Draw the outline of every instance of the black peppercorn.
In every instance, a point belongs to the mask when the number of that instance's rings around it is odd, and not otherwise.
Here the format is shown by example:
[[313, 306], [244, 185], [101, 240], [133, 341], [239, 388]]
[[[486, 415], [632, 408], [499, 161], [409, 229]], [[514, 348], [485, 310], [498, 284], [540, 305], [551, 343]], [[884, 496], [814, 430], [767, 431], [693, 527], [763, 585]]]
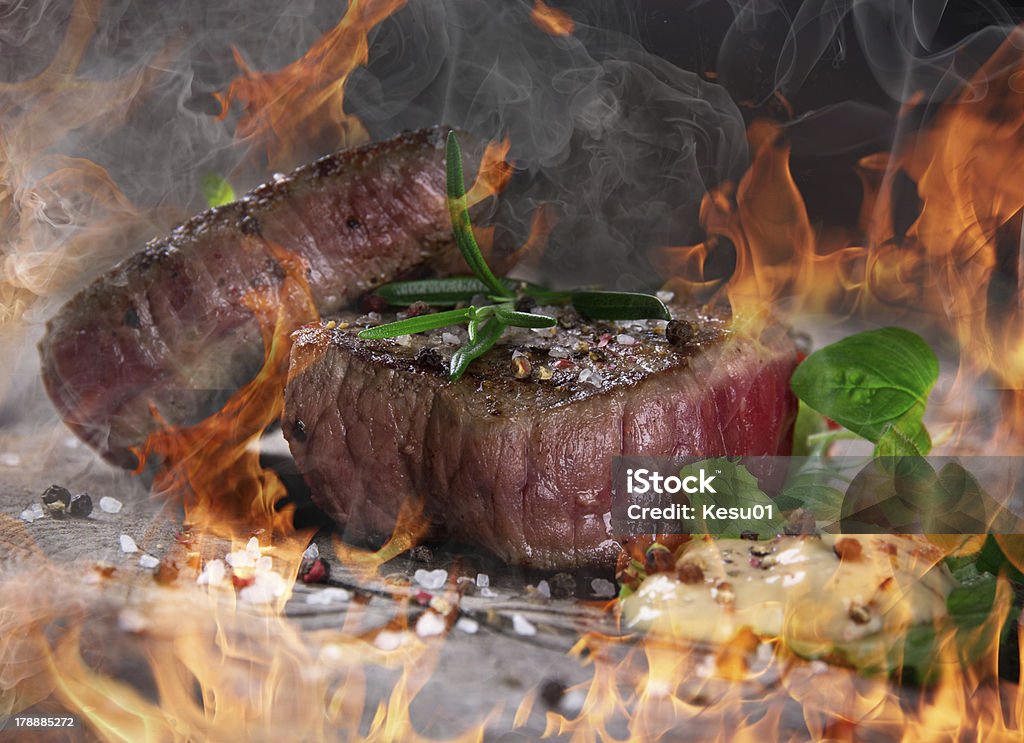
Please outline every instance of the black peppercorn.
[[693, 340], [695, 335], [695, 330], [692, 324], [685, 320], [670, 320], [665, 329], [666, 338], [673, 346], [680, 347], [686, 346], [689, 342]]
[[44, 492], [41, 497], [42, 503], [48, 505], [59, 503], [66, 507], [68, 506], [71, 500], [71, 493], [65, 488], [58, 485], [50, 485]]
[[93, 507], [92, 501], [90, 495], [86, 493], [82, 493], [76, 495], [72, 498], [68, 507], [68, 511], [70, 515], [76, 518], [86, 518], [91, 514]]

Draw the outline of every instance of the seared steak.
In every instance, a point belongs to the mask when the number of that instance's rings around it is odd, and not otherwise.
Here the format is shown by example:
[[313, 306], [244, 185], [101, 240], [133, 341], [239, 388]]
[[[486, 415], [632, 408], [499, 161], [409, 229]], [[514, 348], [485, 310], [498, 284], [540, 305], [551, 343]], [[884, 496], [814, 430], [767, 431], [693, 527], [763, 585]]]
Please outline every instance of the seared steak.
[[205, 418], [258, 372], [264, 356], [259, 326], [242, 299], [251, 288], [279, 286], [285, 273], [277, 257], [283, 252], [303, 260], [316, 308], [322, 313], [336, 312], [362, 293], [451, 251], [450, 224], [445, 202], [444, 129], [434, 128], [328, 156], [254, 190], [240, 201], [202, 213], [129, 258], [71, 299], [49, 323], [40, 347], [44, 385], [68, 426], [110, 461], [129, 468], [137, 462], [129, 447], [142, 443], [155, 426], [150, 404], [171, 424], [189, 425]]
[[559, 329], [509, 331], [496, 348], [472, 364], [459, 383], [447, 382], [447, 363], [456, 346], [450, 330], [389, 340], [360, 340], [355, 334], [372, 321], [365, 317], [307, 326], [295, 333], [283, 424], [285, 435], [318, 504], [356, 537], [390, 534], [402, 501], [421, 497], [438, 534], [481, 546], [510, 562], [546, 570], [611, 565], [619, 549], [610, 532], [611, 457], [618, 455], [700, 456], [788, 454], [797, 404], [787, 384], [796, 362], [795, 350], [782, 327], [767, 328], [757, 340], [743, 337], [718, 318], [673, 308], [677, 320], [666, 329], [664, 322], [584, 323], [564, 309]]

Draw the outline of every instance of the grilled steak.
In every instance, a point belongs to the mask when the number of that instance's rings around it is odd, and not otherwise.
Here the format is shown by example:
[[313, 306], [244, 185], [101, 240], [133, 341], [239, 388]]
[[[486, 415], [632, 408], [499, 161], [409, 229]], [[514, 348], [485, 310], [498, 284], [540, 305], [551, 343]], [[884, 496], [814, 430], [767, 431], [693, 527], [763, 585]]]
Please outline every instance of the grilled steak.
[[365, 291], [450, 253], [450, 223], [445, 204], [444, 131], [437, 127], [332, 155], [258, 188], [238, 202], [204, 212], [127, 259], [71, 299], [49, 323], [40, 347], [44, 385], [69, 428], [109, 460], [126, 468], [137, 464], [130, 447], [140, 444], [155, 427], [150, 404], [171, 424], [188, 425], [207, 417], [258, 372], [264, 356], [259, 325], [242, 300], [250, 289], [278, 287], [285, 273], [277, 258], [283, 252], [303, 260], [316, 308], [322, 313], [336, 312]]
[[356, 537], [390, 534], [400, 505], [408, 498], [422, 498], [439, 534], [482, 546], [509, 562], [547, 570], [611, 565], [619, 549], [610, 534], [611, 458], [616, 455], [702, 456], [788, 454], [797, 404], [787, 384], [797, 356], [783, 328], [770, 327], [757, 339], [739, 337], [721, 319], [675, 308], [676, 323], [639, 321], [624, 326], [583, 322], [563, 309], [559, 329], [509, 331], [494, 349], [473, 364], [458, 383], [447, 382], [447, 362], [456, 346], [451, 330], [389, 340], [360, 340], [355, 334], [370, 321], [349, 316], [336, 324], [307, 325], [295, 334], [283, 422], [284, 432], [316, 502]]

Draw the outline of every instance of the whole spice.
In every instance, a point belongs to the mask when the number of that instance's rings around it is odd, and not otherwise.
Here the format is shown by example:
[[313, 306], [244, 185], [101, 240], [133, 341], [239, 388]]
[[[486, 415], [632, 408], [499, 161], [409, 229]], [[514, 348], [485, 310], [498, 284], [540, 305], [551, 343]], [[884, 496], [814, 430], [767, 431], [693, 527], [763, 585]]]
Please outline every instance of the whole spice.
[[833, 547], [833, 551], [840, 560], [858, 561], [862, 555], [862, 547], [859, 541], [849, 538], [844, 538], [837, 541]]
[[532, 366], [528, 358], [524, 356], [518, 356], [512, 359], [512, 366], [514, 377], [521, 380], [529, 378], [532, 372]]
[[71, 494], [67, 489], [57, 485], [51, 485], [46, 489], [41, 497], [42, 502], [46, 512], [53, 518], [62, 518], [67, 514], [67, 509], [71, 501]]
[[698, 565], [694, 563], [684, 563], [677, 568], [677, 577], [682, 583], [689, 584], [697, 584], [704, 581], [704, 574], [702, 568]]
[[93, 507], [91, 496], [87, 493], [81, 493], [76, 495], [72, 498], [68, 507], [68, 511], [72, 517], [79, 518], [86, 518], [91, 514]]
[[645, 557], [645, 569], [648, 574], [671, 572], [674, 567], [674, 560], [672, 552], [666, 547], [659, 543], [654, 543], [647, 549]]
[[308, 584], [325, 582], [330, 576], [330, 565], [322, 558], [318, 557], [312, 560], [304, 561], [300, 569], [300, 578], [302, 582]]
[[849, 609], [849, 618], [855, 623], [859, 625], [867, 624], [871, 618], [870, 610], [866, 607], [860, 604], [852, 604]]
[[52, 504], [59, 503], [64, 507], [68, 506], [71, 500], [71, 493], [64, 487], [57, 485], [50, 485], [44, 492], [41, 497], [42, 503], [48, 506]]
[[666, 338], [673, 346], [682, 347], [690, 343], [695, 338], [695, 330], [692, 324], [685, 320], [676, 319], [668, 322], [665, 329]]

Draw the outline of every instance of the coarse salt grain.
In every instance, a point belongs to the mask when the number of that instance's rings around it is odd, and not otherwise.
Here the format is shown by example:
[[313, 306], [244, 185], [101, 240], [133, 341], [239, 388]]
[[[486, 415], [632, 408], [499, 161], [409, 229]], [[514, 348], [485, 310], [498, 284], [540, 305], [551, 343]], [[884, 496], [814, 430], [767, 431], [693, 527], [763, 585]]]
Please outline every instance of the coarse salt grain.
[[455, 627], [462, 632], [469, 634], [476, 634], [479, 630], [479, 623], [475, 620], [465, 616], [460, 618], [455, 622]]
[[134, 553], [138, 551], [137, 545], [134, 539], [128, 535], [122, 534], [119, 538], [120, 549], [127, 554]]
[[302, 557], [303, 559], [312, 560], [318, 559], [320, 555], [319, 550], [317, 543], [313, 542], [306, 549], [303, 553]]
[[378, 649], [386, 651], [395, 650], [405, 644], [407, 634], [404, 632], [396, 632], [387, 630], [383, 630], [375, 636], [373, 643]]
[[31, 523], [44, 517], [44, 512], [41, 505], [38, 503], [34, 503], [21, 512], [20, 518], [26, 522]]
[[307, 594], [305, 601], [310, 605], [328, 605], [332, 603], [344, 603], [350, 601], [352, 594], [348, 590], [337, 587], [329, 587]]
[[223, 581], [226, 574], [226, 569], [225, 564], [222, 560], [214, 559], [206, 563], [202, 572], [197, 578], [196, 583], [202, 585], [218, 585]]
[[620, 334], [616, 336], [616, 341], [621, 345], [627, 346], [631, 346], [636, 343], [636, 339], [632, 335], [626, 334]]
[[427, 611], [419, 617], [415, 627], [417, 635], [421, 637], [430, 637], [444, 634], [446, 627], [445, 620], [438, 613], [431, 611]]
[[490, 583], [489, 575], [482, 573], [478, 573], [476, 577], [476, 586], [480, 588], [489, 587]]
[[233, 568], [255, 567], [255, 561], [247, 551], [242, 550], [228, 553], [225, 557], [225, 562]]
[[541, 580], [536, 587], [536, 594], [542, 598], [548, 599], [551, 598], [551, 593], [550, 586], [547, 580]]
[[275, 598], [281, 597], [287, 589], [287, 585], [283, 577], [274, 571], [264, 573], [257, 573], [252, 584], [244, 587], [239, 592], [240, 600], [252, 604], [268, 604]]
[[417, 569], [414, 574], [414, 581], [424, 588], [430, 590], [435, 590], [443, 587], [447, 580], [448, 574], [446, 570], [440, 569], [429, 571], [422, 569]]
[[460, 343], [458, 336], [448, 332], [444, 332], [442, 335], [442, 343], [449, 345], [456, 345]]
[[121, 511], [123, 505], [121, 501], [109, 496], [102, 496], [99, 501], [99, 506], [100, 510], [106, 513], [115, 514]]
[[499, 594], [494, 591], [488, 587], [484, 587], [479, 589], [479, 596], [485, 598], [497, 598]]
[[564, 359], [567, 358], [571, 355], [568, 350], [564, 348], [555, 346], [548, 350], [548, 357]]
[[615, 584], [605, 579], [598, 578], [591, 581], [591, 588], [595, 596], [603, 598], [609, 598], [615, 596]]
[[260, 545], [257, 537], [253, 536], [248, 541], [246, 547], [246, 551], [254, 560], [261, 555]]
[[675, 297], [675, 293], [671, 291], [656, 291], [656, 296], [660, 301], [665, 302], [671, 302]]
[[151, 555], [143, 553], [140, 557], [139, 562], [140, 567], [147, 568], [156, 568], [159, 564], [159, 559]]
[[122, 609], [118, 615], [118, 626], [122, 631], [132, 633], [139, 633], [146, 629], [148, 623], [144, 616], [136, 610], [130, 609]]
[[14, 453], [5, 452], [0, 454], [0, 464], [11, 467], [18, 467], [21, 463], [21, 459], [19, 455]]
[[520, 614], [517, 613], [512, 615], [513, 629], [516, 633], [522, 636], [532, 636], [537, 634], [537, 627]]

